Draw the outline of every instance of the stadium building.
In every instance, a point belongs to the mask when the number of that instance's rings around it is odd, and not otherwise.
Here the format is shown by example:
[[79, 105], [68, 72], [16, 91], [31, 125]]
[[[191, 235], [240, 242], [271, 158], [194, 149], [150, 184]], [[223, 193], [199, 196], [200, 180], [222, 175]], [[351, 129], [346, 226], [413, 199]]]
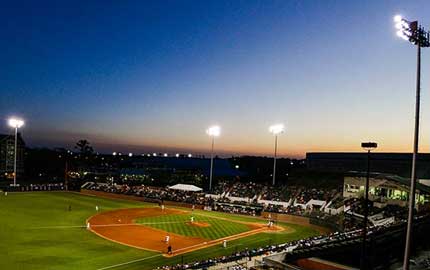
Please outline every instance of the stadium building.
[[[306, 160], [307, 168], [311, 170], [329, 172], [336, 172], [345, 173], [351, 171], [367, 171], [367, 153], [361, 152], [314, 152], [306, 154]], [[410, 177], [411, 169], [412, 153], [371, 153], [371, 171], [397, 175], [404, 177]], [[430, 154], [419, 154], [417, 161], [417, 176], [421, 179], [430, 179]]]
[[[408, 205], [410, 179], [394, 175], [379, 173], [371, 173], [369, 180], [369, 199], [383, 205], [398, 205], [404, 207]], [[360, 198], [364, 196], [366, 179], [366, 173], [358, 172], [351, 172], [346, 174], [344, 179], [343, 196], [345, 198]], [[422, 181], [417, 183], [416, 188], [416, 197], [417, 205], [421, 205], [428, 204], [430, 200], [430, 187], [422, 183], [427, 183]]]

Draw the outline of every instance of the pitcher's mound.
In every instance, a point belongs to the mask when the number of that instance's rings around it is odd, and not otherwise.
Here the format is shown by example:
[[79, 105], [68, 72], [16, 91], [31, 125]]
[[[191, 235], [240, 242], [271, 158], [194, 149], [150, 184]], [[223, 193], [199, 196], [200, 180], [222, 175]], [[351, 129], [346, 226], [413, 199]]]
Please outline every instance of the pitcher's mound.
[[207, 227], [211, 226], [211, 225], [205, 222], [186, 222], [186, 224], [190, 226], [203, 227]]

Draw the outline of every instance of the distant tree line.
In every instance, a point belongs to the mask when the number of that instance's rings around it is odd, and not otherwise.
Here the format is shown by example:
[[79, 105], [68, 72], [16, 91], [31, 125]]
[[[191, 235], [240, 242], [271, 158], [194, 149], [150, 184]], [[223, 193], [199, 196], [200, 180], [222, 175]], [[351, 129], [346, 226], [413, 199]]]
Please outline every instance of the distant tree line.
[[[49, 149], [45, 148], [28, 148], [25, 155], [25, 175], [21, 181], [35, 183], [65, 181], [70, 172], [78, 172], [81, 181], [105, 181], [114, 177], [116, 183], [122, 183], [124, 179], [119, 177], [119, 173], [123, 168], [133, 169], [137, 161], [145, 172], [145, 175], [133, 179], [136, 183], [150, 185], [163, 186], [181, 183], [194, 184], [205, 188], [209, 178], [196, 170], [178, 170], [166, 167], [162, 164], [158, 166], [147, 166], [139, 161], [143, 158], [139, 156], [130, 158], [126, 156], [101, 155], [96, 153], [88, 140], [82, 139], [75, 144], [73, 151], [62, 148]], [[318, 187], [337, 187], [343, 180], [343, 174], [325, 173], [308, 171], [304, 160], [284, 158], [278, 158], [276, 177], [278, 184]], [[244, 156], [228, 158], [231, 168], [241, 172], [242, 177], [215, 177], [213, 182], [224, 181], [232, 182], [237, 181], [248, 182], [271, 183], [273, 170], [273, 158], [269, 157]]]

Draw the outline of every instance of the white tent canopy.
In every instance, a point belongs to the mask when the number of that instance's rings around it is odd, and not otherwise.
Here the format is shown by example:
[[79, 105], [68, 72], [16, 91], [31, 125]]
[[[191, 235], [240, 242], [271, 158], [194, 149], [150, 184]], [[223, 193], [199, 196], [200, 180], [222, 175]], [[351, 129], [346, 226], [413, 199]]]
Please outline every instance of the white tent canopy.
[[168, 188], [170, 189], [186, 191], [191, 191], [195, 192], [202, 191], [202, 188], [200, 188], [194, 185], [182, 184], [177, 184]]

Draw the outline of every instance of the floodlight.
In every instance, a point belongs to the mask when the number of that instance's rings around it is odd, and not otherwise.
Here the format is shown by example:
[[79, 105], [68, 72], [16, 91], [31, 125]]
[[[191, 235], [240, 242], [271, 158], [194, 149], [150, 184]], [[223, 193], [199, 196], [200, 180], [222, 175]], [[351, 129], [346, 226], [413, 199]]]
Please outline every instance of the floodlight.
[[[430, 47], [430, 32], [419, 25], [418, 21], [410, 21], [403, 18], [399, 14], [394, 17], [395, 26], [398, 30], [396, 35], [416, 46], [417, 50], [417, 72], [415, 114], [414, 142], [412, 158], [412, 168], [409, 193], [408, 220], [407, 224], [405, 248], [403, 264], [403, 269], [409, 269], [410, 259], [410, 241], [412, 232], [412, 224], [414, 217], [416, 181], [416, 161], [418, 153], [420, 110], [420, 94], [421, 88], [420, 84], [421, 70], [421, 48]], [[373, 146], [369, 145], [363, 144], [365, 149], [370, 153], [371, 149], [376, 148], [376, 143]], [[366, 201], [367, 203], [368, 189], [368, 180], [366, 182]], [[365, 244], [363, 244], [363, 254], [365, 254]], [[366, 256], [362, 256], [364, 262], [366, 260]], [[362, 235], [366, 236], [366, 230]], [[362, 243], [366, 243], [365, 238]], [[368, 177], [369, 179], [369, 169], [368, 171]]]
[[284, 132], [284, 125], [282, 124], [277, 124], [273, 125], [269, 127], [269, 131], [273, 134], [276, 135], [280, 134]]
[[275, 185], [276, 173], [276, 168], [277, 150], [277, 145], [278, 135], [284, 132], [284, 125], [282, 124], [276, 124], [269, 127], [269, 132], [273, 134], [275, 139], [274, 156], [274, 163], [272, 177], [273, 177], [272, 182], [273, 187]]
[[401, 15], [395, 15], [393, 19], [394, 19], [394, 22], [401, 22], [403, 19]]
[[15, 134], [14, 153], [14, 174], [13, 172], [14, 179], [13, 186], [17, 186], [16, 182], [17, 174], [17, 148], [18, 128], [22, 127], [24, 125], [24, 121], [23, 120], [18, 118], [13, 117], [8, 120], [8, 122], [9, 126], [13, 127], [15, 130]]
[[396, 32], [396, 35], [401, 38], [407, 41], [409, 40], [409, 37], [401, 30], [400, 30]]
[[377, 143], [375, 142], [363, 142], [362, 144], [361, 142], [361, 147], [367, 150], [369, 150], [377, 148]]
[[19, 128], [23, 126], [24, 125], [24, 121], [22, 119], [16, 118], [10, 118], [8, 121], [9, 126], [13, 127], [14, 128]]
[[206, 132], [209, 136], [218, 137], [220, 134], [221, 130], [219, 126], [213, 126], [209, 127], [206, 131]]

